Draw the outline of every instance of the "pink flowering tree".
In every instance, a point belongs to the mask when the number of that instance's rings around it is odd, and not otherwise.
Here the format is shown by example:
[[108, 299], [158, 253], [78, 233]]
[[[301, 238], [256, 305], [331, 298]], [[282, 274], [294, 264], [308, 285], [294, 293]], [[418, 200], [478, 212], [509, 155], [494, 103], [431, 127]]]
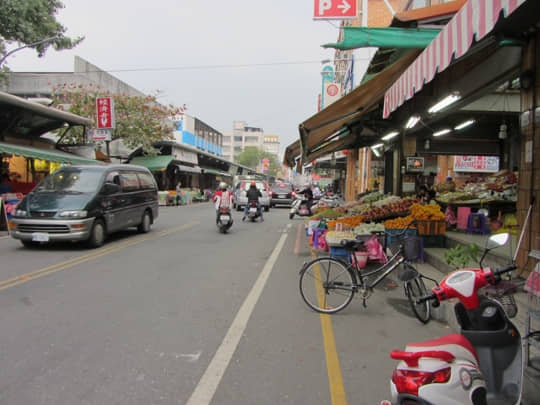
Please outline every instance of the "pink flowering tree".
[[[140, 147], [147, 153], [152, 154], [156, 153], [152, 144], [158, 141], [172, 139], [173, 135], [172, 117], [182, 114], [186, 109], [185, 105], [178, 107], [171, 105], [166, 106], [157, 102], [158, 92], [152, 95], [142, 96], [129, 96], [125, 94], [112, 94], [108, 91], [103, 91], [99, 86], [75, 84], [64, 84], [52, 90], [53, 107], [81, 116], [91, 119], [93, 123], [92, 128], [96, 128], [96, 97], [110, 97], [114, 100], [115, 122], [115, 128], [111, 131], [113, 140], [121, 138], [126, 146], [133, 149]], [[71, 129], [62, 139], [61, 144], [78, 144], [88, 142], [81, 127]]]

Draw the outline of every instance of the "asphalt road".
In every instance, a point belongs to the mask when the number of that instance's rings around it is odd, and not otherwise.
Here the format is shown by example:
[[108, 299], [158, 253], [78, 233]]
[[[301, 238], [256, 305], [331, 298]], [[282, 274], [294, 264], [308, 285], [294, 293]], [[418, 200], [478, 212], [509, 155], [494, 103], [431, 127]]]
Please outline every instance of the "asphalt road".
[[114, 235], [101, 249], [89, 250], [70, 243], [28, 250], [12, 238], [0, 238], [0, 405], [65, 404], [161, 404], [218, 405], [257, 404], [379, 404], [381, 399], [389, 399], [389, 379], [396, 362], [388, 357], [391, 350], [404, 347], [405, 343], [434, 337], [448, 332], [447, 326], [434, 322], [422, 326], [409, 311], [401, 286], [385, 283], [368, 302], [366, 309], [358, 298], [342, 313], [322, 317], [308, 308], [301, 300], [298, 289], [298, 269], [311, 255], [300, 217], [289, 221], [287, 208], [275, 208], [266, 213], [264, 223], [242, 223], [240, 213], [233, 213], [236, 221], [228, 235], [217, 233], [212, 205], [205, 203], [183, 207], [163, 207], [151, 233], [142, 235], [130, 230]]

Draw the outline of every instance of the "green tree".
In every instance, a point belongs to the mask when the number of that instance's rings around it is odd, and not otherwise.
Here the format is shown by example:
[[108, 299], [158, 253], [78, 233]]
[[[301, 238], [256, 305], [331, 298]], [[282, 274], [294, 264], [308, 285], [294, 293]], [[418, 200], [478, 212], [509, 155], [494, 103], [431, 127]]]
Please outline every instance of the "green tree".
[[269, 168], [265, 173], [272, 176], [276, 175], [279, 169], [279, 164], [276, 155], [266, 152], [259, 148], [255, 147], [246, 147], [242, 152], [235, 157], [235, 161], [240, 164], [252, 168], [258, 168], [263, 158], [267, 158], [269, 161]]
[[[0, 10], [0, 60], [9, 52], [8, 48], [14, 48], [35, 43], [45, 39], [55, 37], [55, 39], [35, 46], [36, 51], [39, 57], [43, 56], [48, 48], [52, 46], [57, 50], [70, 49], [79, 44], [85, 37], [79, 37], [72, 39], [63, 34], [68, 30], [56, 20], [56, 14], [59, 9], [64, 8], [64, 4], [58, 0], [2, 0]], [[7, 70], [6, 62], [1, 69]]]
[[[142, 97], [112, 94], [108, 91], [101, 90], [99, 86], [89, 85], [65, 84], [60, 87], [53, 89], [52, 100], [55, 107], [77, 115], [89, 118], [93, 121], [92, 127], [96, 128], [96, 97], [112, 97], [114, 103], [115, 119], [115, 127], [112, 131], [112, 139], [121, 138], [126, 146], [133, 149], [139, 147], [149, 154], [154, 154], [155, 150], [152, 145], [158, 141], [173, 139], [173, 130], [171, 118], [176, 115], [183, 113], [186, 107], [164, 106], [157, 102], [158, 93]], [[73, 144], [86, 142], [82, 128], [74, 128], [62, 138], [62, 143]]]

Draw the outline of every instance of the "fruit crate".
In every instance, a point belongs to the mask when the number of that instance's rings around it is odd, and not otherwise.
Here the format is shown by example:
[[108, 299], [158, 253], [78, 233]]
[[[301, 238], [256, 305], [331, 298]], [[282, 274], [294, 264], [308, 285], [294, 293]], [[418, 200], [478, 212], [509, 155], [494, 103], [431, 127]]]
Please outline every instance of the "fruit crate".
[[416, 220], [416, 224], [419, 235], [444, 235], [446, 232], [446, 221], [444, 220], [435, 221], [431, 220]]
[[426, 248], [445, 248], [446, 246], [446, 236], [444, 235], [422, 235], [423, 241], [423, 247]]

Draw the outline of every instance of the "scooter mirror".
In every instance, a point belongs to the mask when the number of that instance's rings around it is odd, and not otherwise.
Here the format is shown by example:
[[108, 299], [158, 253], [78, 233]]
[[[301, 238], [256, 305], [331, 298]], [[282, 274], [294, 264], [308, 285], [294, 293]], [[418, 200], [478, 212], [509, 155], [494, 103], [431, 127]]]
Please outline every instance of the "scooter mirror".
[[499, 233], [501, 234], [497, 234], [490, 236], [488, 240], [486, 245], [486, 249], [489, 250], [499, 247], [504, 246], [508, 241], [509, 237], [509, 233]]

